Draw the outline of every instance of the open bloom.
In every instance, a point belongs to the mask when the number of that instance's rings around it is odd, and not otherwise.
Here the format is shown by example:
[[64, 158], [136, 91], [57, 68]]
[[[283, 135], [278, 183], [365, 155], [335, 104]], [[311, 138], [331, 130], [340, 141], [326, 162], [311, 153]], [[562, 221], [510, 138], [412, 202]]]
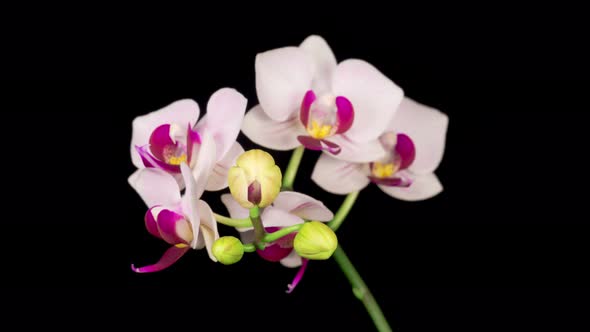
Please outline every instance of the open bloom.
[[448, 118], [444, 113], [416, 102], [408, 98], [404, 98], [395, 116], [380, 137], [380, 141], [387, 153], [384, 157], [364, 163], [352, 163], [335, 159], [325, 154], [321, 156], [315, 166], [312, 176], [312, 180], [326, 191], [337, 194], [345, 194], [362, 189], [372, 182], [377, 184], [384, 192], [391, 196], [402, 200], [413, 201], [428, 199], [443, 191], [443, 187], [434, 173], [441, 161], [443, 156], [448, 122]]
[[258, 54], [255, 61], [257, 95], [260, 103], [246, 114], [242, 128], [246, 136], [259, 145], [276, 150], [289, 150], [301, 145], [314, 150], [324, 150], [339, 159], [355, 162], [368, 162], [382, 157], [386, 153], [377, 138], [392, 118], [403, 97], [403, 91], [374, 67], [365, 61], [354, 59], [350, 59], [337, 64], [335, 57], [325, 40], [318, 36], [310, 36], [298, 47], [285, 47]]
[[[200, 111], [197, 103], [188, 99], [177, 101], [161, 109], [134, 119], [131, 146], [131, 154], [134, 165], [140, 169], [144, 167], [161, 169], [173, 175], [182, 188], [184, 184], [182, 179], [180, 167], [181, 163], [187, 163], [193, 171], [199, 166], [196, 162], [204, 138], [202, 132], [207, 131], [215, 146], [215, 166], [208, 178], [206, 190], [220, 190], [227, 187], [227, 172], [230, 166], [234, 164], [236, 158], [244, 151], [236, 141], [246, 108], [247, 100], [236, 90], [228, 88], [223, 88], [214, 93], [208, 101], [206, 115], [197, 123]], [[132, 185], [137, 175], [137, 171], [128, 179]]]
[[[266, 231], [272, 233], [282, 228], [302, 223], [306, 220], [322, 221], [324, 222], [332, 220], [334, 216], [332, 212], [321, 202], [309, 196], [300, 193], [287, 191], [280, 193], [271, 205], [263, 209], [261, 219]], [[291, 291], [297, 284], [303, 275], [307, 264], [307, 260], [300, 257], [293, 248], [293, 243], [296, 233], [292, 233], [266, 246], [264, 250], [257, 250], [257, 253], [264, 259], [273, 262], [278, 262], [287, 267], [297, 267], [302, 266], [300, 270], [292, 284], [288, 286]], [[249, 210], [243, 207], [229, 194], [225, 194], [220, 197], [232, 218], [239, 219], [248, 218], [249, 214]], [[241, 233], [243, 243], [252, 243], [254, 240], [254, 235], [253, 228], [237, 228]]]
[[134, 271], [140, 273], [156, 272], [165, 269], [173, 264], [191, 248], [200, 249], [206, 246], [209, 256], [213, 261], [217, 261], [212, 252], [213, 243], [219, 238], [216, 222], [212, 211], [207, 203], [199, 199], [203, 192], [206, 183], [208, 171], [212, 168], [212, 159], [203, 156], [214, 154], [214, 143], [203, 146], [200, 160], [204, 165], [199, 170], [195, 179], [188, 165], [184, 163], [180, 165], [182, 175], [186, 184], [186, 194], [181, 198], [179, 185], [172, 175], [160, 169], [154, 168], [146, 168], [139, 171], [135, 180], [135, 188], [141, 197], [149, 208], [145, 216], [145, 222], [148, 232], [172, 245], [156, 264], [138, 268], [132, 265]]

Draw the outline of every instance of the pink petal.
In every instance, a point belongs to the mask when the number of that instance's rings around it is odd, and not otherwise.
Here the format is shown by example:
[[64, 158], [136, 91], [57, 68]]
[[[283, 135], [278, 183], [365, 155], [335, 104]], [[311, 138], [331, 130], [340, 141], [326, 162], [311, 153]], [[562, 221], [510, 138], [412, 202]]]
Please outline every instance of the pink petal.
[[408, 135], [414, 142], [416, 150], [416, 157], [409, 169], [416, 174], [426, 174], [434, 172], [442, 160], [444, 152], [448, 122], [448, 116], [445, 114], [435, 109], [416, 102], [408, 98], [404, 98], [395, 116], [389, 124], [388, 129], [394, 131]]
[[198, 206], [198, 202], [203, 191], [198, 191], [197, 184], [189, 167], [185, 162], [181, 166], [181, 170], [186, 187], [185, 193], [182, 199], [182, 208], [184, 215], [188, 216], [192, 228], [193, 238], [190, 245], [193, 249], [197, 249], [199, 237], [200, 237], [200, 219]]
[[338, 96], [335, 101], [337, 106], [338, 126], [337, 134], [341, 134], [349, 130], [354, 122], [354, 109], [352, 104], [346, 97]]
[[188, 124], [187, 133], [187, 160], [190, 166], [192, 167], [194, 163], [192, 159], [193, 159], [192, 156], [194, 151], [198, 151], [198, 146], [195, 145], [198, 144], [202, 144], [201, 138], [198, 132], [191, 127], [191, 124]]
[[137, 268], [132, 264], [131, 267], [132, 270], [137, 273], [146, 273], [157, 272], [165, 269], [169, 267], [175, 263], [179, 259], [190, 249], [189, 247], [181, 248], [175, 247], [177, 246], [173, 246], [167, 250], [162, 257], [157, 263], [143, 267]]
[[347, 97], [354, 107], [355, 115], [354, 121], [351, 127], [346, 133], [349, 138], [358, 142], [364, 142], [378, 138], [383, 132], [392, 118], [403, 97], [403, 91], [399, 87], [380, 72], [374, 67], [365, 61], [354, 59], [341, 62], [334, 73], [333, 80], [333, 92], [337, 95]]
[[178, 244], [186, 244], [192, 240], [192, 232], [191, 234], [190, 226], [185, 219], [184, 216], [168, 209], [164, 209], [157, 215], [157, 226], [162, 239], [168, 243], [173, 245]]
[[425, 200], [433, 197], [442, 192], [443, 188], [440, 182], [434, 173], [419, 175], [414, 177], [412, 184], [408, 188], [379, 185], [379, 188], [389, 195], [395, 198], [406, 201], [416, 201]]
[[161, 109], [142, 116], [137, 117], [133, 120], [132, 125], [133, 130], [131, 144], [131, 153], [133, 164], [139, 168], [143, 167], [142, 161], [134, 146], [143, 146], [148, 144], [150, 136], [157, 127], [163, 124], [177, 124], [183, 126], [188, 123], [195, 124], [199, 116], [199, 107], [195, 101], [188, 99], [184, 99], [172, 103]]
[[274, 207], [290, 213], [304, 219], [319, 221], [328, 221], [333, 219], [334, 215], [322, 202], [302, 193], [287, 191], [279, 193], [273, 204]]
[[336, 159], [326, 154], [322, 154], [318, 160], [315, 166], [311, 177], [314, 182], [324, 190], [334, 194], [346, 194], [363, 189], [370, 183], [366, 172], [363, 172], [363, 165], [358, 163], [351, 163]]
[[337, 154], [329, 154], [338, 159], [350, 162], [363, 163], [375, 161], [385, 157], [386, 152], [378, 139], [360, 143], [352, 140], [348, 136], [348, 131], [347, 133], [330, 137], [331, 141], [340, 147], [340, 152]]
[[132, 188], [134, 188], [149, 208], [157, 205], [168, 206], [173, 206], [177, 205], [181, 202], [180, 195], [180, 189], [178, 184], [174, 177], [161, 169], [153, 168], [144, 168], [137, 171], [129, 177], [128, 181]]
[[299, 217], [281, 209], [276, 207], [271, 206], [266, 208], [265, 208], [261, 216], [264, 227], [286, 227], [298, 224], [304, 223], [304, 220]]
[[136, 147], [136, 150], [142, 161], [145, 167], [152, 168], [158, 168], [163, 170], [169, 173], [179, 173], [180, 169], [178, 165], [172, 165], [165, 162], [157, 159], [148, 152], [149, 145], [146, 145], [142, 147]]
[[397, 136], [395, 151], [400, 156], [401, 160], [400, 170], [406, 169], [406, 168], [410, 167], [415, 159], [416, 151], [415, 146], [411, 138], [405, 134], [399, 133]]
[[155, 209], [161, 209], [158, 207], [151, 207], [146, 213], [144, 219], [146, 227], [146, 228], [150, 234], [158, 238], [162, 238], [159, 231], [156, 221], [156, 217], [154, 216], [153, 211]]
[[310, 90], [306, 92], [306, 93], [301, 104], [300, 111], [300, 119], [303, 126], [307, 127], [311, 106], [316, 99], [316, 96], [313, 90]]
[[170, 136], [170, 124], [161, 125], [154, 130], [150, 136], [149, 143], [149, 147], [151, 152], [153, 156], [162, 161], [166, 160], [165, 159], [164, 154], [164, 149], [170, 146], [175, 146], [177, 142], [174, 142]]
[[275, 150], [292, 150], [300, 145], [297, 136], [307, 134], [298, 117], [294, 117], [288, 120], [280, 122], [275, 121], [268, 117], [259, 104], [245, 115], [244, 121], [242, 127], [243, 133], [253, 142], [264, 147]]
[[235, 142], [240, 130], [247, 104], [247, 99], [240, 93], [234, 89], [228, 88], [224, 88], [217, 91], [211, 96], [207, 105], [207, 113], [196, 127], [197, 131], [207, 130], [214, 138], [216, 145], [216, 152], [217, 160], [222, 159]]
[[217, 260], [212, 252], [212, 247], [215, 241], [219, 238], [219, 234], [217, 224], [212, 211], [208, 204], [202, 200], [198, 200], [197, 205], [199, 212], [200, 220], [201, 236], [203, 237], [208, 254], [211, 260], [216, 262]]
[[249, 210], [243, 207], [235, 200], [231, 194], [221, 194], [221, 200], [224, 205], [228, 211], [231, 218], [236, 219], [244, 219], [249, 217]]
[[206, 187], [206, 191], [216, 191], [224, 189], [228, 187], [228, 183], [227, 180], [229, 168], [236, 164], [236, 159], [242, 154], [244, 153], [244, 150], [239, 143], [235, 142], [230, 149], [225, 155], [223, 159], [219, 160], [216, 164], [208, 180]]
[[255, 61], [256, 85], [257, 95], [261, 106], [268, 116], [274, 120], [282, 122], [292, 117], [293, 113], [298, 110], [304, 95], [311, 87], [313, 76], [313, 65], [309, 56], [302, 50], [296, 47], [285, 47], [257, 54]]
[[313, 35], [305, 39], [299, 47], [310, 56], [313, 62], [315, 68], [314, 72], [313, 89], [321, 93], [328, 92], [331, 90], [331, 80], [334, 70], [336, 69], [337, 63], [335, 56], [327, 43], [321, 36]]
[[288, 288], [287, 293], [291, 293], [296, 287], [303, 277], [307, 267], [308, 261], [307, 259], [302, 259], [302, 264], [294, 279], [292, 283], [288, 285]]
[[280, 261], [283, 266], [290, 268], [294, 268], [298, 267], [302, 265], [302, 260], [301, 255], [300, 257], [294, 249], [289, 255]]

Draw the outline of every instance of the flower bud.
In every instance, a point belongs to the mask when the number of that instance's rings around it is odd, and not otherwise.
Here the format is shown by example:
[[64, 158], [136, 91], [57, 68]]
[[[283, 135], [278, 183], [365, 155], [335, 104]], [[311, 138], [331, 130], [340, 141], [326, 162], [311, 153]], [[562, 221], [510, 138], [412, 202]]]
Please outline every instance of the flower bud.
[[282, 179], [281, 171], [270, 154], [264, 151], [257, 149], [244, 152], [236, 161], [236, 166], [231, 167], [228, 173], [228, 182], [231, 194], [240, 205], [245, 208], [250, 209], [256, 206], [261, 207], [266, 207], [272, 203], [280, 191]]
[[221, 263], [225, 265], [229, 265], [234, 264], [241, 260], [244, 253], [244, 249], [242, 244], [240, 240], [235, 237], [231, 236], [224, 236], [215, 241], [212, 247], [212, 252], [215, 257]]
[[333, 230], [323, 223], [315, 221], [304, 223], [295, 237], [294, 242], [294, 248], [301, 257], [314, 260], [325, 260], [331, 257], [337, 247], [338, 243], [336, 235]]

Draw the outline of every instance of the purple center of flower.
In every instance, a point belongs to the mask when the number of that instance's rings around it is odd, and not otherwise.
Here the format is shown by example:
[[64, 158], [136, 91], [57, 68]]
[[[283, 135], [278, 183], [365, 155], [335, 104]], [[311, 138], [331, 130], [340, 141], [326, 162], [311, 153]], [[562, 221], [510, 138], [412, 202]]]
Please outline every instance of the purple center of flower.
[[350, 129], [354, 120], [354, 110], [350, 101], [345, 97], [328, 94], [323, 94], [318, 99], [313, 91], [309, 90], [305, 95], [301, 104], [300, 119], [309, 136], [298, 136], [298, 139], [302, 145], [311, 150], [325, 150], [337, 155], [340, 151], [340, 146], [325, 139], [332, 136], [343, 133]]
[[[293, 249], [293, 241], [295, 237], [296, 233], [291, 233], [279, 239], [271, 244], [266, 246], [263, 250], [256, 250], [259, 256], [268, 261], [274, 262], [278, 262], [289, 255]], [[269, 233], [273, 233], [282, 228], [278, 227], [266, 227], [265, 230]]]
[[404, 134], [397, 134], [393, 132], [387, 132], [380, 137], [380, 141], [387, 153], [385, 157], [380, 160], [369, 163], [370, 173], [369, 178], [375, 183], [390, 186], [398, 186], [407, 187], [412, 183], [409, 179], [399, 172], [408, 168], [414, 161], [416, 152], [414, 144], [410, 137]]

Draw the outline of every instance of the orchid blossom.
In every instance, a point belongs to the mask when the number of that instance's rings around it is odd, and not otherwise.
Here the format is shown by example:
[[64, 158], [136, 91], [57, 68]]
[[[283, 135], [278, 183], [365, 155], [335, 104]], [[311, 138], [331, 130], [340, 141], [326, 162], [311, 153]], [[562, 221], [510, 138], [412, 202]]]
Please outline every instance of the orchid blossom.
[[385, 132], [380, 137], [380, 142], [387, 153], [385, 157], [362, 163], [353, 163], [335, 159], [324, 153], [317, 162], [312, 175], [312, 180], [326, 191], [336, 194], [345, 194], [360, 190], [372, 182], [377, 184], [384, 192], [391, 196], [402, 200], [413, 201], [428, 199], [443, 191], [443, 187], [434, 173], [443, 158], [448, 121], [448, 117], [442, 112], [418, 103], [408, 98], [404, 98], [395, 116], [386, 128]]
[[[205, 189], [211, 191], [221, 190], [227, 187], [227, 173], [230, 166], [234, 164], [236, 158], [244, 151], [240, 144], [236, 142], [247, 104], [246, 98], [234, 89], [224, 88], [214, 93], [210, 98], [207, 105], [207, 114], [197, 123], [200, 111], [198, 105], [195, 101], [188, 99], [177, 101], [161, 109], [134, 119], [131, 146], [131, 153], [133, 164], [140, 169], [144, 167], [161, 169], [173, 175], [178, 182], [182, 190], [184, 183], [181, 173], [181, 164], [188, 163], [194, 174], [199, 166], [196, 161], [200, 145], [204, 143], [203, 131], [208, 131], [215, 146], [215, 166], [207, 181]], [[136, 180], [139, 170], [129, 178], [130, 183]]]
[[[271, 205], [267, 207], [262, 211], [261, 218], [266, 232], [273, 233], [281, 228], [304, 223], [304, 220], [310, 220], [327, 222], [333, 219], [334, 215], [323, 203], [309, 196], [299, 193], [286, 191], [280, 193]], [[287, 267], [293, 268], [301, 266], [300, 270], [297, 274], [292, 284], [289, 285], [289, 292], [293, 290], [302, 277], [307, 265], [307, 259], [302, 259], [293, 248], [293, 243], [296, 233], [291, 233], [268, 245], [263, 250], [257, 249], [259, 256], [268, 261], [274, 262], [278, 262]], [[229, 194], [224, 194], [220, 198], [230, 214], [231, 218], [240, 219], [247, 218], [249, 214], [249, 210], [243, 207]], [[240, 231], [243, 243], [252, 243], [254, 240], [254, 235], [253, 228], [248, 227], [244, 228], [236, 228]]]
[[309, 149], [326, 151], [336, 158], [352, 162], [369, 162], [383, 157], [387, 153], [378, 140], [379, 134], [383, 132], [393, 116], [403, 97], [403, 91], [374, 67], [363, 60], [353, 59], [346, 60], [338, 64], [332, 51], [324, 39], [318, 36], [310, 36], [298, 47], [284, 47], [258, 54], [255, 61], [256, 85], [259, 104], [246, 114], [242, 128], [245, 135], [259, 145], [276, 150], [290, 150], [302, 145]]
[[132, 184], [141, 197], [149, 208], [145, 216], [145, 222], [148, 232], [172, 245], [156, 264], [138, 268], [132, 265], [133, 271], [140, 273], [156, 272], [168, 268], [184, 255], [190, 248], [199, 249], [206, 247], [209, 256], [213, 261], [217, 261], [212, 252], [213, 243], [219, 238], [216, 222], [212, 211], [208, 204], [200, 199], [206, 185], [211, 170], [214, 166], [215, 144], [205, 131], [203, 143], [200, 149], [196, 178], [187, 163], [181, 163], [179, 167], [186, 186], [185, 194], [181, 198], [179, 185], [173, 176], [162, 169], [154, 168], [146, 168], [138, 171]]

